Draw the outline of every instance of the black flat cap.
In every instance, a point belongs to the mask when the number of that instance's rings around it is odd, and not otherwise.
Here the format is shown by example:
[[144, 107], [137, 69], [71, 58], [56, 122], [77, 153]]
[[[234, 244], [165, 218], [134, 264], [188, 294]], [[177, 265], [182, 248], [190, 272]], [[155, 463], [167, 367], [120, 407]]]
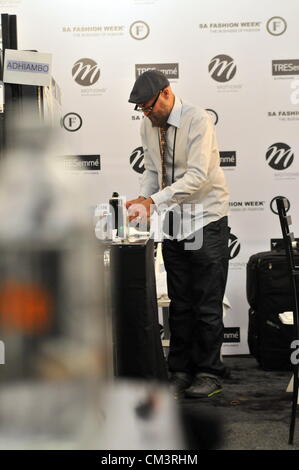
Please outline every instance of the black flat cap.
[[169, 86], [169, 82], [165, 75], [161, 72], [157, 70], [149, 70], [140, 75], [137, 79], [134, 85], [132, 90], [128, 101], [132, 103], [139, 104], [144, 104], [152, 98], [156, 94], [165, 87]]

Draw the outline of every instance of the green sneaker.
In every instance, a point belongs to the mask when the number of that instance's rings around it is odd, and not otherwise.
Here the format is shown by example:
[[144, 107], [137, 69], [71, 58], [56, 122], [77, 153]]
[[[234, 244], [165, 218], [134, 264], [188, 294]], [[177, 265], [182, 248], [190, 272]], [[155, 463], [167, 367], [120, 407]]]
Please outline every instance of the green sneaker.
[[186, 373], [182, 372], [174, 372], [171, 377], [169, 385], [172, 396], [176, 399], [180, 399], [184, 397], [185, 390], [191, 385], [192, 381], [192, 376]]
[[222, 392], [221, 384], [218, 377], [208, 374], [201, 373], [196, 375], [194, 380], [190, 387], [185, 390], [185, 396], [192, 398], [208, 398]]

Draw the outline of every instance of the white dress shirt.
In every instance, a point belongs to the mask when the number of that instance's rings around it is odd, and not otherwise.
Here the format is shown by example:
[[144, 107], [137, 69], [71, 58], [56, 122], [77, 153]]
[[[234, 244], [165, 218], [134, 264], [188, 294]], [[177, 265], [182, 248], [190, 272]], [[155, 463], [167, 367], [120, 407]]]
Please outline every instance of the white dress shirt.
[[[162, 171], [158, 127], [153, 127], [149, 118], [144, 118], [141, 127], [141, 136], [144, 153], [144, 162], [145, 170], [142, 176], [140, 194], [145, 197], [151, 197], [158, 208], [162, 205], [173, 206], [174, 204], [183, 206], [183, 213], [190, 212], [190, 207], [185, 205], [201, 204], [203, 208], [192, 215], [202, 226], [228, 215], [229, 194], [223, 170], [220, 166], [219, 152], [213, 123], [209, 115], [205, 110], [186, 103], [176, 96], [173, 108], [167, 122], [170, 126], [166, 133], [167, 147], [165, 158], [167, 186], [161, 190]], [[175, 142], [174, 169], [174, 183], [172, 181], [174, 140]]]

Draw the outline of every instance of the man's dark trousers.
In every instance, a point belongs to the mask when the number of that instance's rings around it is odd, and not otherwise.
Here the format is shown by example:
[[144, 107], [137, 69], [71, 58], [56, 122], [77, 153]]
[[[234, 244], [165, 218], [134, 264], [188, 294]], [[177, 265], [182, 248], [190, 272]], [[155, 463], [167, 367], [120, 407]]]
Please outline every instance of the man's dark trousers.
[[223, 298], [227, 279], [229, 252], [228, 248], [229, 228], [226, 216], [203, 227], [203, 240], [201, 248], [193, 250], [185, 250], [185, 240], [163, 240], [163, 254], [164, 262], [167, 273], [168, 295], [171, 301], [169, 311], [169, 322], [171, 335], [168, 362], [169, 372], [184, 372], [195, 374], [203, 372], [221, 377], [225, 372], [225, 367], [220, 359], [220, 353], [223, 340]]

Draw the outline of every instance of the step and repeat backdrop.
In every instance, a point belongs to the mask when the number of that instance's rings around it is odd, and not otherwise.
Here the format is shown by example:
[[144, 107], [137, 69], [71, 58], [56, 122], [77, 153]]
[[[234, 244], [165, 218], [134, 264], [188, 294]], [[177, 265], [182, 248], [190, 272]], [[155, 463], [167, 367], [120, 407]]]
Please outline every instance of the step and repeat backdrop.
[[[137, 76], [147, 69], [159, 69], [167, 75], [176, 94], [188, 101], [207, 109], [216, 127], [222, 163], [231, 192], [229, 223], [231, 227], [230, 246], [230, 267], [226, 296], [231, 306], [225, 316], [225, 335], [224, 354], [242, 354], [248, 352], [247, 340], [248, 308], [246, 297], [246, 265], [250, 256], [256, 252], [270, 250], [270, 238], [280, 238], [280, 228], [273, 199], [280, 194], [288, 198], [293, 219], [295, 236], [299, 236], [299, 31], [298, 26], [299, 2], [294, 0], [240, 0], [110, 0], [1, 0], [0, 7], [3, 13], [17, 14], [19, 49], [36, 50], [53, 54], [52, 65], [53, 75], [60, 88], [62, 117], [60, 131], [68, 147], [68, 155], [62, 155], [78, 186], [86, 188], [91, 209], [99, 203], [107, 202], [114, 190], [130, 199], [138, 194], [139, 180], [143, 170], [143, 154], [139, 134], [141, 117], [128, 102], [129, 93]], [[80, 155], [80, 166], [73, 158]]]

